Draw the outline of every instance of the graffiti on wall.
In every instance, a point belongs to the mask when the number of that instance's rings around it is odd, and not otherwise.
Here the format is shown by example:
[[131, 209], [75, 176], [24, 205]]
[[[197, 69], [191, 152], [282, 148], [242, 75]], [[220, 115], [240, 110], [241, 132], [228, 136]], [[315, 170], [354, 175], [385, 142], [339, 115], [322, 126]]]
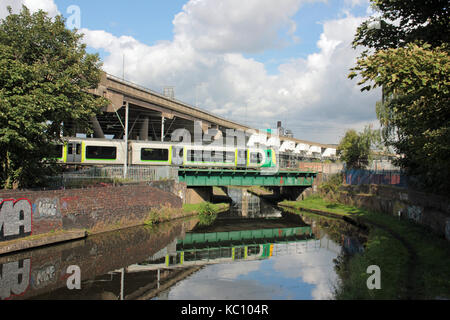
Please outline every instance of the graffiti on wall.
[[0, 300], [8, 299], [14, 296], [19, 296], [25, 293], [29, 286], [30, 279], [31, 259], [25, 259], [18, 261], [2, 264], [0, 264]]
[[33, 212], [30, 200], [26, 199], [20, 199], [16, 200], [10, 199], [4, 200], [0, 198], [0, 241], [4, 241], [28, 236], [32, 234], [32, 216]]
[[408, 206], [407, 211], [408, 218], [415, 221], [415, 222], [420, 223], [423, 211], [423, 209], [422, 207], [411, 205], [413, 206]]
[[31, 277], [32, 287], [35, 289], [40, 289], [57, 282], [57, 270], [59, 267], [52, 264], [50, 264], [33, 271]]
[[33, 206], [34, 209], [33, 220], [50, 219], [59, 219], [61, 218], [61, 214], [59, 208], [59, 201], [56, 197], [56, 199], [42, 198], [43, 199], [38, 199]]

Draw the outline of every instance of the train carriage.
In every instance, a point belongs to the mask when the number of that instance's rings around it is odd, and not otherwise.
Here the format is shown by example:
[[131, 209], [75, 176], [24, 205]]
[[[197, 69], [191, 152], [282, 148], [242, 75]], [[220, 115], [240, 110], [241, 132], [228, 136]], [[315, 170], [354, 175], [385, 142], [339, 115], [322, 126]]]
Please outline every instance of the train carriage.
[[102, 165], [107, 164], [114, 165], [123, 164], [125, 161], [125, 154], [126, 154], [124, 142], [104, 139], [91, 139], [73, 138], [65, 141], [63, 145], [59, 145], [56, 147], [58, 151], [58, 161], [66, 164], [77, 165]]
[[136, 165], [160, 165], [169, 166], [173, 164], [172, 161], [173, 144], [145, 142], [131, 141], [129, 145], [131, 152], [131, 164]]
[[276, 158], [274, 150], [270, 149], [261, 149], [253, 148], [247, 149], [211, 146], [206, 146], [184, 145], [169, 143], [146, 141], [130, 141], [126, 150], [125, 141], [101, 139], [69, 138], [62, 144], [55, 146], [56, 154], [55, 156], [59, 162], [70, 165], [121, 165], [125, 163], [127, 155], [129, 165], [173, 166], [194, 167], [198, 168], [202, 167], [233, 168], [249, 168], [256, 169], [276, 166]]
[[186, 167], [236, 167], [238, 162], [238, 156], [237, 149], [233, 148], [205, 146], [184, 146], [184, 153], [183, 166]]

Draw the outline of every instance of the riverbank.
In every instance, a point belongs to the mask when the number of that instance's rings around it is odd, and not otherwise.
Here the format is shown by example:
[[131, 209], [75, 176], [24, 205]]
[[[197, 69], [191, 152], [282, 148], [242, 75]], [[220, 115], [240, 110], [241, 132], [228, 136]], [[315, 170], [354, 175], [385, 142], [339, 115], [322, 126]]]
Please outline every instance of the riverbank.
[[105, 225], [100, 228], [98, 225], [95, 229], [73, 230], [66, 230], [53, 231], [42, 234], [29, 236], [25, 238], [17, 239], [6, 241], [0, 243], [0, 256], [3, 255], [52, 245], [82, 239], [94, 235], [136, 227], [147, 225], [154, 225], [185, 218], [199, 217], [200, 221], [206, 220], [218, 214], [229, 210], [229, 204], [224, 203], [218, 204], [204, 203], [200, 204], [187, 204], [183, 205], [182, 209], [178, 208], [164, 207], [157, 209], [152, 209], [144, 220], [130, 224], [125, 224], [118, 222], [111, 225]]
[[[415, 299], [450, 299], [450, 247], [447, 240], [437, 236], [428, 229], [409, 221], [401, 220], [390, 215], [346, 205], [336, 202], [328, 202], [319, 197], [315, 196], [299, 202], [286, 201], [280, 202], [279, 206], [294, 209], [299, 213], [306, 212], [340, 218], [358, 225], [364, 225], [370, 228], [364, 254], [357, 254], [342, 262], [341, 279], [340, 287], [336, 289], [336, 299], [376, 299], [380, 300]], [[366, 283], [369, 276], [366, 272], [370, 265], [378, 265], [381, 270], [382, 290], [368, 290]]]
[[0, 244], [0, 255], [37, 248], [51, 245], [58, 244], [70, 241], [78, 240], [87, 237], [87, 232], [83, 230], [75, 230], [71, 231], [66, 231], [52, 232], [47, 234], [43, 234], [36, 236], [31, 236], [27, 238], [8, 241], [4, 242]]
[[[158, 181], [158, 182], [124, 185], [119, 186], [109, 185], [67, 190], [0, 190], [0, 255], [21, 251], [82, 238], [86, 236], [109, 232], [144, 225], [155, 224], [187, 217], [198, 216], [202, 214], [202, 206], [185, 205], [187, 189], [186, 185], [175, 181]], [[210, 205], [212, 213], [221, 212], [228, 209], [228, 205]]]

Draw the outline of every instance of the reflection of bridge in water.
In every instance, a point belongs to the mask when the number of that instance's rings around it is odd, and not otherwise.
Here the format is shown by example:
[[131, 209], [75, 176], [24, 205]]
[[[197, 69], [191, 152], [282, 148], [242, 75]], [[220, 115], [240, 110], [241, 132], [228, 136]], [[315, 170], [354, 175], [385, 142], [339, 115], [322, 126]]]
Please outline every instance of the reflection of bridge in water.
[[180, 268], [213, 264], [229, 263], [246, 261], [265, 260], [277, 256], [296, 254], [318, 251], [324, 249], [338, 253], [340, 252], [340, 246], [331, 241], [326, 237], [316, 238], [310, 226], [300, 227], [265, 229], [222, 232], [200, 233], [188, 233], [183, 240], [175, 240], [166, 248], [157, 253], [146, 261], [128, 268], [128, 272], [133, 272]]
[[[220, 264], [243, 263], [247, 261], [260, 261], [283, 255], [306, 254], [324, 249], [339, 253], [341, 247], [314, 226], [314, 221], [305, 221], [299, 216], [282, 214], [280, 210], [241, 190], [237, 190], [233, 194], [233, 209], [225, 217], [221, 216], [210, 226], [198, 226], [197, 220], [177, 221], [151, 230], [143, 227], [90, 237], [85, 240], [8, 256], [0, 257], [0, 299], [125, 299], [151, 299], [157, 296], [162, 299], [174, 285], [210, 264]], [[69, 291], [66, 287], [67, 267], [75, 264], [81, 268], [82, 291]]]

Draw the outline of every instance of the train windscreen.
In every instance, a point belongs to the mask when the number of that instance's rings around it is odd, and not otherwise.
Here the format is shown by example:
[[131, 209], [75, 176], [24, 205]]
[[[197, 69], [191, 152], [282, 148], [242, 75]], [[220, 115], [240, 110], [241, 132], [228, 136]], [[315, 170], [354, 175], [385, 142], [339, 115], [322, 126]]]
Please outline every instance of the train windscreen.
[[52, 158], [58, 159], [62, 159], [63, 157], [63, 145], [55, 145], [52, 151]]
[[250, 155], [250, 163], [253, 164], [261, 164], [263, 160], [261, 153], [257, 152], [251, 152]]

